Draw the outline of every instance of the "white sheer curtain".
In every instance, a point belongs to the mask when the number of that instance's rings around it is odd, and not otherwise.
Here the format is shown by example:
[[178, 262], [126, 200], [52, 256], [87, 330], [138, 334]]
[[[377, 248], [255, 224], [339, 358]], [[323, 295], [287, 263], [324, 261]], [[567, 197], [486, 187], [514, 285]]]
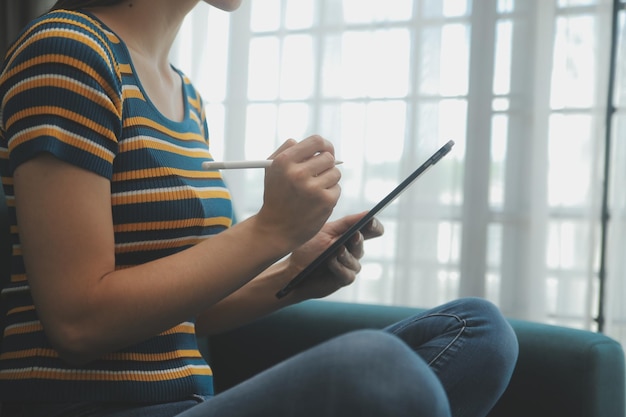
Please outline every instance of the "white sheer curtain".
[[[338, 157], [343, 160], [342, 198], [334, 217], [367, 209], [447, 139], [456, 140], [454, 151], [379, 216], [386, 226], [386, 236], [367, 243], [363, 270], [357, 283], [331, 298], [359, 302], [429, 306], [462, 296], [475, 295], [495, 301], [508, 316], [594, 330], [598, 307], [598, 279], [606, 101], [610, 56], [611, 0], [278, 0], [244, 1], [241, 9], [230, 15], [203, 5], [186, 21], [172, 59], [196, 82], [206, 101], [215, 159], [265, 158], [288, 137], [302, 138], [316, 132], [334, 141]], [[616, 130], [612, 182], [614, 210], [610, 241], [609, 318], [626, 316], [616, 296], [626, 294], [622, 251], [626, 225], [626, 204], [622, 195], [626, 149], [618, 138], [623, 122]], [[262, 171], [227, 172], [240, 219], [256, 212], [262, 200]], [[624, 340], [617, 321], [608, 321], [608, 329]]]

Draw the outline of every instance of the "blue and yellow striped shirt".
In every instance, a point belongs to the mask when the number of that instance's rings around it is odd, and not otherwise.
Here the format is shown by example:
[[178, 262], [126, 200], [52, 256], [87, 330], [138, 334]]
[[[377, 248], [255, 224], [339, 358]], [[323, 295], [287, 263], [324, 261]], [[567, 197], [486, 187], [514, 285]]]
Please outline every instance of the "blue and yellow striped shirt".
[[200, 163], [210, 159], [207, 126], [201, 98], [182, 73], [185, 114], [183, 122], [174, 122], [161, 115], [148, 99], [135, 73], [128, 50], [118, 37], [90, 13], [58, 10], [44, 15], [27, 26], [7, 53], [0, 80], [0, 171], [9, 211], [13, 249], [11, 282], [2, 289], [2, 305], [6, 315], [0, 359], [0, 400], [37, 401], [132, 401], [147, 402], [175, 400], [194, 394], [212, 395], [212, 372], [197, 348], [193, 318], [140, 344], [105, 356], [81, 368], [72, 367], [60, 359], [45, 336], [29, 291], [28, 278], [21, 256], [18, 224], [15, 215], [12, 174], [18, 165], [44, 151], [60, 159], [110, 179], [117, 268], [126, 268], [179, 252], [229, 227], [233, 218], [230, 196], [218, 171], [203, 171]]

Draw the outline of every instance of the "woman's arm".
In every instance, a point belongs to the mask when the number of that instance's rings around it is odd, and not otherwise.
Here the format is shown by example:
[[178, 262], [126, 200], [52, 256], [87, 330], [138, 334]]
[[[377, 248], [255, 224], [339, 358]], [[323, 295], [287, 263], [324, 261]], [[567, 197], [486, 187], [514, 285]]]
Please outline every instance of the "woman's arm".
[[300, 247], [287, 259], [272, 266], [239, 290], [202, 313], [196, 320], [196, 333], [201, 336], [215, 334], [235, 328], [289, 305], [308, 299], [324, 297], [353, 282], [361, 268], [360, 260], [364, 254], [364, 240], [380, 236], [384, 231], [382, 224], [374, 219], [359, 232], [332, 258], [298, 286], [288, 296], [278, 299], [274, 294], [318, 256], [326, 248], [345, 231], [366, 213], [355, 214], [327, 224], [313, 239]]
[[177, 254], [131, 268], [116, 270], [109, 180], [44, 154], [19, 165], [14, 174], [15, 201], [21, 244], [30, 287], [44, 329], [60, 355], [72, 363], [82, 363], [148, 338], [192, 317], [234, 292], [286, 254], [309, 239], [320, 229], [330, 214], [339, 196], [339, 171], [335, 168], [332, 145], [319, 137], [311, 137], [297, 144], [288, 142], [267, 172], [264, 205], [258, 214], [232, 228]]

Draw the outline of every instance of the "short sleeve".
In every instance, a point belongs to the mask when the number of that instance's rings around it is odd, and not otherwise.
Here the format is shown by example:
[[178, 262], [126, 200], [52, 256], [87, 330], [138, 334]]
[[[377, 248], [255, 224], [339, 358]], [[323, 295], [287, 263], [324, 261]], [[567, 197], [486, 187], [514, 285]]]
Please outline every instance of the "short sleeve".
[[60, 159], [108, 178], [112, 177], [112, 166], [122, 128], [122, 83], [111, 40], [98, 24], [87, 16], [79, 13], [59, 12], [49, 14], [34, 22], [26, 29], [9, 51], [0, 80], [0, 126], [8, 148], [11, 173], [22, 163], [43, 152], [51, 153]]

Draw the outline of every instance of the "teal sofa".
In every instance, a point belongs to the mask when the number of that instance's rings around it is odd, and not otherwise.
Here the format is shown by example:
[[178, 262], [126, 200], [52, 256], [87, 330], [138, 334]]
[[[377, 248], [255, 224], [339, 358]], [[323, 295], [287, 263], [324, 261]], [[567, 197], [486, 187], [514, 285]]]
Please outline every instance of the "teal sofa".
[[[619, 343], [602, 334], [517, 320], [510, 320], [519, 340], [520, 355], [511, 383], [500, 401], [488, 416], [492, 417], [625, 417], [625, 376], [624, 353]], [[234, 331], [200, 341], [204, 352], [213, 367], [217, 391], [223, 390], [293, 354], [341, 333], [360, 328], [379, 328], [420, 311], [416, 308], [369, 305], [323, 301], [309, 301], [282, 310]], [[10, 246], [4, 195], [0, 186], [0, 280], [9, 280]]]
[[[509, 320], [518, 337], [520, 349], [519, 359], [509, 386], [502, 398], [488, 417], [625, 417], [624, 353], [619, 343], [602, 334], [518, 320]], [[213, 367], [216, 390], [223, 390], [295, 353], [341, 333], [362, 328], [379, 328], [420, 311], [416, 308], [346, 303], [314, 300], [287, 308], [239, 329], [211, 338], [207, 341], [206, 352]]]

